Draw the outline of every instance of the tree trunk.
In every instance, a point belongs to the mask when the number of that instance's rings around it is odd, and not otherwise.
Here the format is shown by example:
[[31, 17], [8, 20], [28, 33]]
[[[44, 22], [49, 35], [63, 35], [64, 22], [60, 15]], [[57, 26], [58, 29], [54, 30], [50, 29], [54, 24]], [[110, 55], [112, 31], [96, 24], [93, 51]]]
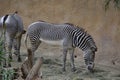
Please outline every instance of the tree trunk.
[[38, 59], [35, 64], [32, 68], [27, 76], [28, 77], [24, 80], [37, 80], [35, 79], [40, 80], [38, 73], [39, 73], [39, 70], [41, 66], [43, 59], [42, 58], [38, 58]]
[[32, 56], [33, 58], [32, 53], [32, 52], [29, 48], [27, 51], [28, 52], [28, 56], [23, 63], [21, 67], [21, 71], [23, 75], [22, 77], [24, 80], [27, 76], [33, 65]]
[[33, 63], [33, 55], [31, 50], [29, 49], [26, 51], [28, 52], [28, 56], [23, 63], [21, 67], [22, 77], [23, 79], [28, 80], [39, 80], [42, 78], [39, 78], [38, 73], [39, 75], [39, 70], [41, 66], [43, 59], [44, 58], [38, 58], [38, 59], [35, 64], [34, 66]]

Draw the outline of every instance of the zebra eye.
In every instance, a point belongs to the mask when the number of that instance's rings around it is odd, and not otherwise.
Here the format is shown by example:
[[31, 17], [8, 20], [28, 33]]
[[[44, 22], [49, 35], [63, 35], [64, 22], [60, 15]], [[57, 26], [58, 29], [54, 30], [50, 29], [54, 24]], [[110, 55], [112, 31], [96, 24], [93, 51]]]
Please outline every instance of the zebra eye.
[[92, 62], [88, 63], [91, 65], [92, 65]]
[[91, 46], [91, 50], [94, 52], [98, 51], [97, 50], [96, 48], [92, 47]]

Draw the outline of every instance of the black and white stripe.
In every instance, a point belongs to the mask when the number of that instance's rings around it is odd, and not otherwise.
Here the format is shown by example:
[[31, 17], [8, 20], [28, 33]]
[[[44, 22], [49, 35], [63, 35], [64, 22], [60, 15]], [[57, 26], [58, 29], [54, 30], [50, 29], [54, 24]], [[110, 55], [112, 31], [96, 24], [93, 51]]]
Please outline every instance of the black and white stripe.
[[91, 48], [92, 47], [96, 48], [95, 42], [94, 41], [92, 37], [90, 37], [92, 36], [88, 34], [84, 29], [80, 28], [76, 28], [72, 33], [73, 39], [73, 45], [74, 47], [78, 47], [82, 49], [84, 51]]

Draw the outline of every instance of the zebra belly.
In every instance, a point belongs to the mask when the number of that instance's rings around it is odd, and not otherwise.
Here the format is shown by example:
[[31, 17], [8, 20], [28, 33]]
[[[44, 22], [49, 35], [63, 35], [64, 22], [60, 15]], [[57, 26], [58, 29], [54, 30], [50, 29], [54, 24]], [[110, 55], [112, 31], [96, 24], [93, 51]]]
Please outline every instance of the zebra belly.
[[48, 44], [57, 45], [63, 45], [63, 39], [61, 40], [48, 40], [40, 38], [41, 41]]

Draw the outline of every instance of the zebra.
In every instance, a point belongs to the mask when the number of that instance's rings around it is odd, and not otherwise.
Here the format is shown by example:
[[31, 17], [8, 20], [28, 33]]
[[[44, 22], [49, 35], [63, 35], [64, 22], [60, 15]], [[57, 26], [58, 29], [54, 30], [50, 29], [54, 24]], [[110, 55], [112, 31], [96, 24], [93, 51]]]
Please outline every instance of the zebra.
[[[5, 31], [5, 44], [7, 44], [6, 47], [7, 45], [6, 49], [9, 55], [8, 60], [11, 60], [12, 58], [12, 51], [11, 53], [12, 49], [12, 47], [13, 45], [15, 50], [14, 53], [18, 56], [18, 60], [20, 63], [21, 59], [20, 54], [20, 50], [21, 42], [22, 34], [25, 34], [26, 30], [25, 32], [23, 25], [23, 22], [21, 18], [16, 11], [15, 13], [9, 14], [6, 15], [0, 18], [0, 31], [2, 36], [2, 32]], [[10, 63], [7, 65], [11, 66]]]
[[93, 39], [84, 29], [74, 25], [75, 24], [68, 23], [60, 24], [56, 24], [50, 23], [43, 21], [37, 21], [32, 23], [28, 26], [26, 34], [25, 39], [24, 38], [26, 48], [28, 48], [27, 45], [27, 38], [29, 37], [31, 44], [31, 49], [33, 53], [33, 57], [34, 56], [34, 52], [36, 51], [39, 46], [41, 42], [44, 42], [49, 44], [58, 45], [62, 46], [63, 50], [63, 65], [62, 70], [65, 71], [67, 70], [65, 69], [67, 52], [69, 52], [71, 60], [71, 70], [74, 71], [76, 70], [74, 63], [74, 51], [76, 47], [81, 48], [84, 53], [84, 57], [85, 63], [87, 67], [87, 68], [89, 71], [93, 71], [94, 65], [95, 52], [97, 51], [97, 48], [95, 43]]

